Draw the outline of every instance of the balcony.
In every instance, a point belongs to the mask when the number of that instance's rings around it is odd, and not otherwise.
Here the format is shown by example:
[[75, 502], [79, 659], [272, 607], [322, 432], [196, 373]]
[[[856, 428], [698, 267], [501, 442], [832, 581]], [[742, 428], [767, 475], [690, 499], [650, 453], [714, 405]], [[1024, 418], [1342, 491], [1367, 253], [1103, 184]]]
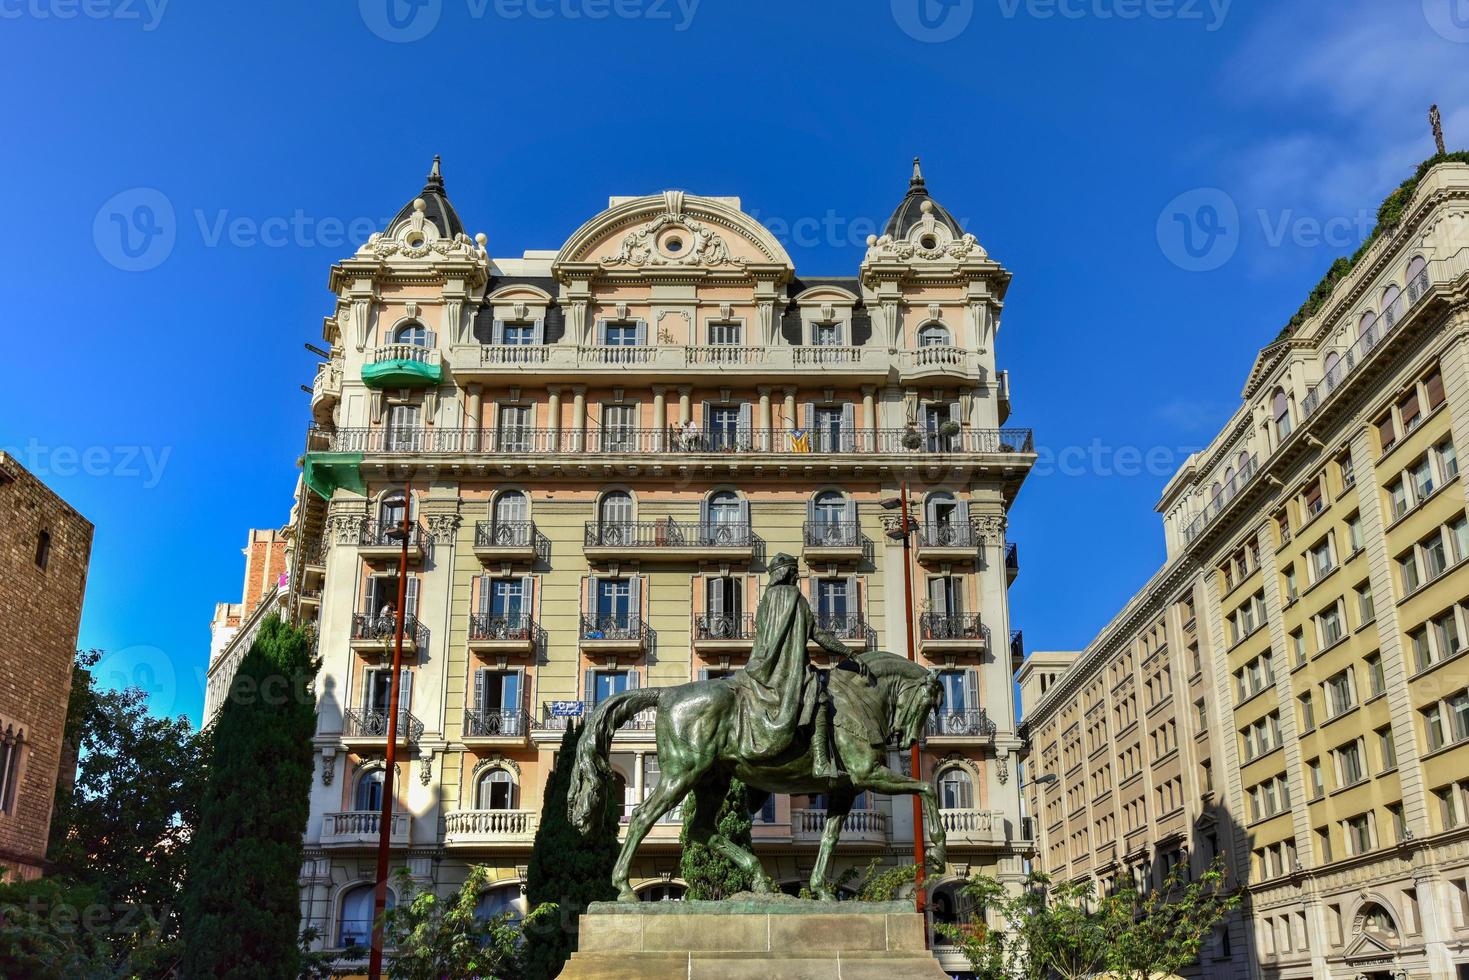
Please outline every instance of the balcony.
[[1024, 655], [1023, 630], [1012, 630], [1010, 636], [1010, 650], [1012, 670], [1012, 674], [1020, 669], [1024, 661]]
[[752, 558], [756, 539], [748, 523], [721, 522], [703, 523], [678, 523], [670, 518], [652, 521], [609, 523], [593, 521], [584, 525], [584, 546], [588, 560], [641, 558], [647, 560], [713, 559], [744, 562]]
[[[543, 703], [541, 717], [535, 724], [536, 729], [543, 731], [565, 731], [570, 723], [579, 721], [591, 714], [598, 702], [586, 701], [555, 701]], [[619, 731], [642, 731], [650, 733], [654, 730], [657, 714], [656, 709], [647, 709], [636, 714], [620, 727]]]
[[979, 613], [946, 613], [926, 612], [920, 615], [920, 645], [926, 656], [949, 654], [983, 655], [989, 648], [989, 631], [983, 624]]
[[[379, 842], [381, 815], [379, 811], [346, 811], [324, 813], [320, 842], [322, 847], [376, 847]], [[393, 813], [390, 831], [390, 847], [407, 847], [410, 843], [411, 819], [407, 813]]]
[[898, 363], [901, 382], [905, 383], [939, 379], [967, 379], [975, 381], [981, 380], [981, 366], [978, 353], [961, 347], [949, 346], [929, 346], [898, 352]]
[[945, 832], [949, 846], [975, 846], [994, 847], [1007, 845], [1005, 812], [974, 809], [948, 809], [939, 811], [939, 818]]
[[642, 653], [649, 630], [647, 624], [639, 619], [615, 616], [591, 616], [583, 614], [580, 619], [580, 647], [583, 653], [589, 656]]
[[[886, 845], [889, 839], [889, 815], [883, 811], [871, 809], [855, 809], [849, 812], [842, 829], [842, 844], [861, 843]], [[806, 809], [792, 808], [791, 813], [792, 839], [798, 842], [820, 842], [825, 830], [828, 815], [825, 809]]]
[[[366, 654], [370, 653], [391, 657], [395, 643], [396, 617], [392, 616], [356, 614], [352, 619], [350, 643], [351, 649]], [[429, 631], [411, 614], [404, 616], [403, 631], [403, 649], [405, 653], [416, 653], [427, 648], [429, 641]]]
[[543, 539], [533, 521], [482, 521], [476, 524], [473, 551], [481, 561], [535, 561]]
[[462, 739], [467, 745], [482, 744], [523, 744], [530, 728], [528, 713], [522, 710], [502, 711], [481, 711], [465, 710], [464, 717]]
[[1002, 426], [1011, 414], [1011, 396], [1008, 371], [999, 371], [997, 378], [997, 398], [998, 420]]
[[533, 842], [538, 825], [539, 813], [528, 810], [463, 810], [446, 813], [444, 847], [492, 846], [499, 844], [527, 845]]
[[[816, 628], [823, 629], [855, 651], [877, 648], [875, 632], [864, 619], [856, 615], [838, 615], [818, 613], [814, 617]], [[813, 641], [809, 646], [813, 649], [817, 648]]]
[[484, 614], [470, 616], [468, 636], [468, 648], [475, 653], [486, 654], [513, 654], [522, 655], [534, 653], [542, 636], [541, 629], [528, 614], [509, 616]]
[[983, 538], [974, 522], [946, 523], [929, 522], [919, 526], [916, 538], [916, 556], [919, 561], [934, 561], [977, 560]]
[[1034, 454], [1033, 432], [1028, 429], [964, 429], [952, 436], [922, 433], [912, 428], [875, 430], [859, 428], [830, 444], [798, 439], [787, 429], [745, 429], [728, 439], [701, 432], [697, 438], [685, 440], [677, 429], [541, 429], [517, 428], [503, 432], [492, 428], [413, 427], [313, 429], [313, 452], [360, 453], [369, 456], [425, 456], [469, 458], [632, 457], [634, 462], [645, 463], [650, 455], [665, 461], [699, 465], [740, 456], [790, 464], [810, 462], [813, 456], [871, 464], [873, 456], [889, 457], [889, 462], [953, 461], [1006, 467], [1029, 465], [1029, 461], [993, 460], [988, 457]]
[[394, 389], [432, 387], [441, 383], [443, 379], [442, 355], [438, 349], [414, 344], [390, 344], [368, 352], [362, 372], [363, 384], [371, 388]]
[[993, 739], [997, 731], [997, 727], [984, 708], [963, 710], [936, 710], [929, 716], [926, 732], [930, 743], [949, 744], [950, 740], [954, 742], [970, 742]]
[[[384, 560], [401, 558], [403, 542], [399, 536], [403, 524], [399, 521], [367, 520], [362, 523], [358, 536], [359, 552], [363, 558]], [[420, 561], [424, 556], [428, 535], [421, 524], [412, 521], [408, 528], [408, 544], [407, 553], [410, 561]]]
[[1005, 567], [1007, 580], [1007, 584], [1012, 584], [1018, 576], [1019, 571], [1018, 546], [1015, 542], [1007, 545], [1005, 552]]
[[803, 528], [803, 555], [808, 562], [859, 561], [865, 557], [870, 541], [862, 534], [860, 524], [853, 522], [806, 521]]
[[319, 365], [313, 384], [310, 406], [314, 420], [320, 424], [331, 424], [333, 412], [341, 397], [342, 373], [339, 365], [333, 361], [327, 361]]
[[694, 648], [702, 653], [712, 653], [749, 652], [753, 646], [755, 614], [724, 616], [701, 614], [695, 618], [693, 638]]
[[[372, 747], [385, 747], [387, 740], [388, 712], [375, 710], [367, 711], [349, 709], [344, 714], [342, 735], [344, 743]], [[397, 736], [400, 743], [414, 744], [423, 736], [424, 724], [407, 711], [400, 711], [398, 715]]]
[[851, 377], [887, 379], [894, 361], [887, 349], [874, 346], [859, 347], [813, 346], [758, 347], [731, 344], [684, 346], [660, 345], [608, 346], [546, 345], [542, 346], [458, 345], [449, 350], [449, 360], [456, 377], [501, 379], [531, 366], [546, 380], [574, 381], [598, 375], [620, 382], [666, 377], [671, 374], [759, 379], [773, 376], [798, 377], [815, 371], [828, 378]]

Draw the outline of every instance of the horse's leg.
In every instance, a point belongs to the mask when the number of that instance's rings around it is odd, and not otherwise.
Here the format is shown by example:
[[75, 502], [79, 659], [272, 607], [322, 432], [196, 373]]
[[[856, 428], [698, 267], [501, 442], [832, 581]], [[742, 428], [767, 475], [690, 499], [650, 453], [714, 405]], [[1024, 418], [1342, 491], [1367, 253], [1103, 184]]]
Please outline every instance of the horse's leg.
[[729, 790], [730, 781], [727, 777], [707, 780], [694, 789], [695, 813], [690, 825], [690, 838], [701, 842], [733, 862], [750, 878], [752, 892], [769, 893], [773, 886], [765, 874], [757, 856], [717, 831], [719, 814]]
[[812, 872], [809, 884], [811, 891], [817, 898], [827, 901], [836, 901], [836, 896], [827, 879], [827, 871], [831, 855], [840, 837], [841, 831], [855, 799], [855, 792], [849, 789], [832, 790], [828, 796], [828, 807], [822, 840]]
[[[619, 901], [638, 901], [638, 897], [629, 884], [630, 867], [638, 847], [654, 823], [685, 798], [700, 774], [682, 769], [663, 769], [658, 785], [650, 795], [636, 807], [629, 821], [626, 840], [619, 854], [613, 873], [613, 884], [619, 889]], [[672, 756], [665, 765], [673, 761]]]
[[856, 787], [881, 793], [918, 795], [923, 803], [924, 822], [927, 829], [929, 844], [926, 854], [928, 869], [931, 873], [942, 873], [946, 865], [946, 835], [940, 819], [936, 793], [933, 787], [925, 781], [904, 776], [882, 765], [874, 754], [871, 765], [851, 774]]

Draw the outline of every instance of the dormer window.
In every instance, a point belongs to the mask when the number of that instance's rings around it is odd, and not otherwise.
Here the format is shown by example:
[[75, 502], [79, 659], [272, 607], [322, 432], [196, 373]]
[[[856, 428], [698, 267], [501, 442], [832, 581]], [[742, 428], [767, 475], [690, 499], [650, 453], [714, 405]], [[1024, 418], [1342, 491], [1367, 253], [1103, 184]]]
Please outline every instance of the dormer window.
[[544, 320], [521, 318], [514, 320], [503, 320], [497, 319], [493, 322], [492, 329], [491, 344], [497, 346], [534, 346], [544, 344]]
[[709, 344], [715, 346], [736, 346], [742, 343], [741, 323], [737, 321], [712, 321], [708, 324], [709, 338]]
[[421, 322], [411, 321], [398, 327], [394, 332], [392, 343], [416, 346], [429, 346], [431, 333]]
[[952, 346], [952, 340], [949, 330], [941, 324], [931, 323], [922, 327], [918, 333], [918, 347]]
[[813, 346], [844, 346], [844, 338], [843, 323], [834, 321], [813, 323]]

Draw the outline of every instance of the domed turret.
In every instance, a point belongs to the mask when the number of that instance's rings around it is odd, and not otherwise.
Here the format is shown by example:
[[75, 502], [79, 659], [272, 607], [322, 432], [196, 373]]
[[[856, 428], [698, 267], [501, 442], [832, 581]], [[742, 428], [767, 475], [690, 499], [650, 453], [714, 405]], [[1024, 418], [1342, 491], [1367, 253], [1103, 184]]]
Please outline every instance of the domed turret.
[[908, 191], [887, 222], [883, 234], [895, 240], [906, 240], [913, 228], [922, 222], [926, 214], [931, 214], [936, 224], [946, 227], [954, 239], [963, 238], [964, 232], [956, 219], [941, 205], [932, 198], [928, 191], [923, 177], [919, 158], [915, 157]]
[[401, 222], [413, 216], [415, 200], [421, 199], [424, 203], [424, 216], [433, 223], [443, 237], [453, 239], [465, 232], [464, 226], [447, 196], [441, 170], [441, 158], [436, 154], [424, 188], [416, 198], [405, 204], [389, 225], [390, 229], [398, 227]]

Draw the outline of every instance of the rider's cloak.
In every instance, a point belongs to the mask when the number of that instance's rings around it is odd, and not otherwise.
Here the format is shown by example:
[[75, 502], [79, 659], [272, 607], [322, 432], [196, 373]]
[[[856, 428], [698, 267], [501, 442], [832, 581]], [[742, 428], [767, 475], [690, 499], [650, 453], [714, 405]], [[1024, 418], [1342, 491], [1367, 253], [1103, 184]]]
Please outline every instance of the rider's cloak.
[[798, 729], [810, 723], [814, 717], [817, 689], [806, 644], [813, 631], [814, 616], [808, 602], [794, 584], [771, 585], [762, 597], [757, 613], [754, 645], [746, 668], [732, 676], [743, 710], [739, 712], [735, 744], [740, 755], [749, 761], [777, 756], [790, 747]]

